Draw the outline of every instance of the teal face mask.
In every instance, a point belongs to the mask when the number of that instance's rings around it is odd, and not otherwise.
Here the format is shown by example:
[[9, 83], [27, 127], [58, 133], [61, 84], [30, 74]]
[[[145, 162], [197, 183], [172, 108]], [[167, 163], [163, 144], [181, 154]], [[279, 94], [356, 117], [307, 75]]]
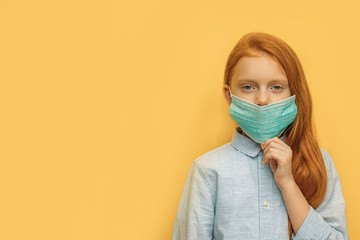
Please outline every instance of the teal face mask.
[[250, 138], [259, 143], [264, 144], [266, 140], [276, 137], [279, 137], [287, 127], [294, 121], [297, 115], [297, 107], [295, 103], [295, 95], [280, 101], [268, 105], [260, 106], [242, 99], [232, 94], [229, 86], [232, 101], [229, 109], [229, 113], [231, 117]]

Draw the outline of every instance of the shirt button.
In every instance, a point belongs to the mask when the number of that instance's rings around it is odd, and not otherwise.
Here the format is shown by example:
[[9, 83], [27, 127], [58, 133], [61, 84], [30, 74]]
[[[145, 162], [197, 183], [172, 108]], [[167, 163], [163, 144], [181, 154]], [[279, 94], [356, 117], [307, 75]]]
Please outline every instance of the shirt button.
[[264, 204], [267, 208], [269, 206], [269, 202], [267, 201], [265, 201]]

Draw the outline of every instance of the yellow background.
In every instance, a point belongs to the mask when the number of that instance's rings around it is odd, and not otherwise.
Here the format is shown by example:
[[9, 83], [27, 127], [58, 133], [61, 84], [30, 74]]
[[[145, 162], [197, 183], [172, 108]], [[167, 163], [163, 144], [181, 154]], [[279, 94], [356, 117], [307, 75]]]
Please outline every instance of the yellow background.
[[111, 1], [107, 0], [89, 1], [0, 0], [0, 104], [1, 108], [0, 151], [0, 239], [34, 239], [38, 240], [93, 239], [155, 240], [170, 239], [177, 207], [188, 170], [193, 160], [204, 153], [229, 141], [235, 125], [228, 113], [228, 106], [222, 94], [223, 74], [227, 56], [241, 36], [252, 31], [261, 31], [276, 35], [286, 41], [297, 53], [303, 65], [313, 98], [315, 123], [320, 143], [332, 156], [340, 175], [347, 206], [347, 214], [350, 239], [360, 239], [359, 218], [360, 212], [358, 183], [359, 179], [359, 107], [360, 5], [358, 1], [213, 1]]

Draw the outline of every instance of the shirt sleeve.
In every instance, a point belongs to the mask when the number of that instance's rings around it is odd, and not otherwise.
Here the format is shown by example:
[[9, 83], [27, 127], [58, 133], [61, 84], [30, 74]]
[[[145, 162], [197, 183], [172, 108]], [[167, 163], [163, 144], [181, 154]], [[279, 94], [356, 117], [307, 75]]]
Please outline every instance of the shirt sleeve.
[[346, 214], [346, 209], [344, 197], [340, 179], [333, 160], [327, 150], [321, 149], [326, 166], [327, 174], [327, 192], [322, 202], [316, 210], [310, 205], [310, 210], [305, 220], [298, 231], [293, 239], [296, 240], [308, 240], [312, 239], [321, 240], [349, 240], [348, 232]]
[[173, 227], [172, 240], [209, 240], [213, 239], [214, 216], [215, 216], [214, 205], [211, 199], [209, 188], [205, 181], [203, 173], [194, 160], [191, 166], [187, 176], [179, 202]]

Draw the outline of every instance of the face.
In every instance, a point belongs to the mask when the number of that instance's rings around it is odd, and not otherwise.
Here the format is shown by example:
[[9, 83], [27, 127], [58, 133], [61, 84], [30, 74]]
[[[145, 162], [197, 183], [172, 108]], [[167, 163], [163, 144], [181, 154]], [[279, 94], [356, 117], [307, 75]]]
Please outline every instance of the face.
[[[286, 74], [280, 64], [275, 60], [267, 56], [263, 56], [259, 57], [242, 57], [237, 63], [234, 68], [234, 73], [231, 82], [231, 93], [245, 100], [261, 106], [270, 104], [287, 98], [291, 96], [288, 80]], [[231, 97], [227, 85], [224, 85], [223, 91], [226, 100], [229, 105], [231, 104]]]

